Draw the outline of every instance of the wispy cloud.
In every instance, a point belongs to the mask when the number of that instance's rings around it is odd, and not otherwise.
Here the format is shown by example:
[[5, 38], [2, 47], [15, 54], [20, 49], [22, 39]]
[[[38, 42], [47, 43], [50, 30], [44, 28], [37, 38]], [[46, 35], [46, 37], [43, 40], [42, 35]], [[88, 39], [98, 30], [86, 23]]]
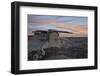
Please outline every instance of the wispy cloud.
[[45, 29], [45, 30], [49, 28], [53, 28], [51, 29], [55, 28], [58, 29], [55, 27], [58, 27], [62, 29], [71, 30], [75, 33], [71, 35], [72, 34], [68, 34], [60, 33], [60, 36], [64, 36], [79, 37], [83, 37], [87, 36], [87, 28], [88, 18], [87, 17], [83, 17], [69, 16], [49, 16], [35, 15], [28, 15], [28, 34], [32, 34], [31, 30], [32, 32], [32, 30]]

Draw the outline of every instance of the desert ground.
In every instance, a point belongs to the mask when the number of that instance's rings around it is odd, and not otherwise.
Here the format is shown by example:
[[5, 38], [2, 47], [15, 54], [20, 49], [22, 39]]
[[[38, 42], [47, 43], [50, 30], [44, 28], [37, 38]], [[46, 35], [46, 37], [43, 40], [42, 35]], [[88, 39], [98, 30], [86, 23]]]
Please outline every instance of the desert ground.
[[88, 38], [86, 37], [64, 37], [62, 38], [65, 43], [62, 47], [58, 48], [59, 47], [49, 47], [44, 49], [45, 53], [46, 54], [38, 59], [35, 59], [35, 57], [38, 57], [34, 55], [39, 54], [40, 56], [41, 52], [39, 51], [41, 48], [41, 47], [45, 42], [46, 41], [41, 41], [41, 42], [36, 40], [34, 37], [28, 37], [28, 61], [37, 60], [49, 60], [64, 59], [77, 59], [84, 58], [88, 58], [88, 51], [87, 47], [88, 49], [87, 43], [88, 45], [88, 40], [87, 42]]

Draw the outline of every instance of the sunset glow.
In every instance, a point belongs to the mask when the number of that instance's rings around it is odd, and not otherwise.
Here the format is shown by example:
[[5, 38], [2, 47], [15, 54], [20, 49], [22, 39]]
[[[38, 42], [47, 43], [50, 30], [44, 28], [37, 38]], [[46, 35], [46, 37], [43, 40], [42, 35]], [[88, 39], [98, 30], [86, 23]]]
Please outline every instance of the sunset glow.
[[60, 34], [60, 37], [87, 37], [87, 33], [88, 29], [87, 27], [88, 23], [87, 25], [88, 21], [88, 18], [86, 17], [70, 16], [51, 16], [47, 15], [49, 16], [39, 15], [28, 15], [28, 35], [32, 35], [32, 31], [36, 30], [38, 29], [34, 29], [31, 27], [41, 26], [39, 25], [44, 26], [46, 27], [44, 28], [48, 28], [50, 25], [50, 27], [53, 26], [59, 28], [65, 29], [68, 30], [72, 30], [73, 32], [73, 34], [62, 33], [58, 33]]

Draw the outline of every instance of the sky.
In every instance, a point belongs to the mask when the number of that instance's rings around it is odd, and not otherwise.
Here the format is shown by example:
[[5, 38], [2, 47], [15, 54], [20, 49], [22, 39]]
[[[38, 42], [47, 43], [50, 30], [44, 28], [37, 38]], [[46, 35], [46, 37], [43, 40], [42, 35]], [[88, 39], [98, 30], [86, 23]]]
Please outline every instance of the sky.
[[32, 35], [32, 31], [39, 30], [44, 30], [56, 28], [56, 29], [60, 29], [73, 32], [73, 34], [63, 33], [59, 33], [61, 37], [87, 37], [87, 31], [88, 27], [87, 29], [88, 23], [88, 17], [76, 16], [57, 16], [53, 15], [55, 16], [51, 15], [35, 15], [29, 14], [27, 20], [28, 18], [28, 35]]

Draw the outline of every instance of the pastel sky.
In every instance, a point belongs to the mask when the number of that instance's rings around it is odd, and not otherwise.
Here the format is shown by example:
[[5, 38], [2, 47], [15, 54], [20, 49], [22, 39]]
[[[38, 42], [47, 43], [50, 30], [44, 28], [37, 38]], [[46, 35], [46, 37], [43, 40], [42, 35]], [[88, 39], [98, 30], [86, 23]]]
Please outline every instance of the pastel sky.
[[74, 33], [73, 34], [63, 33], [59, 33], [61, 37], [87, 37], [87, 33], [88, 27], [87, 29], [88, 21], [88, 17], [76, 16], [55, 16], [51, 15], [53, 16], [49, 15], [28, 15], [28, 35], [32, 35], [32, 31], [33, 31], [37, 30], [37, 26], [39, 26], [38, 29], [42, 29], [53, 28], [54, 27], [55, 29], [55, 27], [63, 29], [70, 30]]

